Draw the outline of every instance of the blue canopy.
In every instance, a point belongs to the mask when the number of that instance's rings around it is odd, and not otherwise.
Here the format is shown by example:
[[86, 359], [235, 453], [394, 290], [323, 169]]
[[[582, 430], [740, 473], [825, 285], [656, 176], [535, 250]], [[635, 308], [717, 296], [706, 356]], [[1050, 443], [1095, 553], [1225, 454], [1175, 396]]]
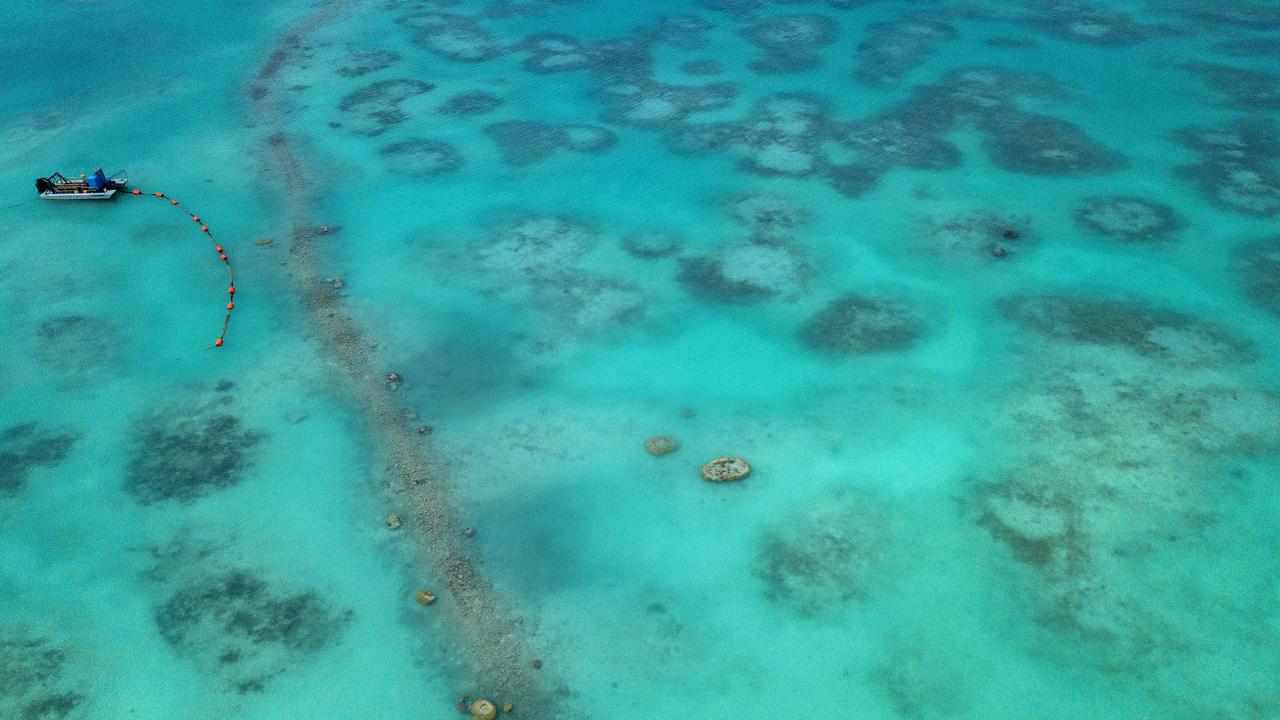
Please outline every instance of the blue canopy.
[[87, 178], [87, 184], [91, 190], [98, 191], [104, 190], [107, 186], [107, 178], [103, 170], [99, 168], [92, 175]]

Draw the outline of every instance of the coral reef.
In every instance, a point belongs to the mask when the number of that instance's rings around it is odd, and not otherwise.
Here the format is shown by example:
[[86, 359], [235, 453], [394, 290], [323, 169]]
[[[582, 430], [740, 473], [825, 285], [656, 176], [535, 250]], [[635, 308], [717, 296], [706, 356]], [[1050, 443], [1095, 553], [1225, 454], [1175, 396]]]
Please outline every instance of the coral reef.
[[489, 125], [485, 129], [486, 134], [497, 143], [505, 163], [515, 167], [529, 166], [547, 160], [561, 150], [567, 150], [584, 153], [601, 153], [611, 148], [617, 141], [617, 136], [610, 130], [601, 126], [578, 124], [555, 125], [534, 121], [506, 121]]
[[1259, 307], [1280, 318], [1280, 235], [1245, 243], [1238, 247], [1234, 253], [1233, 269], [1246, 296]]
[[162, 637], [180, 654], [196, 664], [201, 670], [220, 675], [227, 685], [241, 694], [263, 692], [273, 678], [303, 663], [307, 657], [337, 645], [354, 616], [351, 610], [334, 609], [315, 591], [291, 592], [279, 590], [260, 577], [246, 570], [232, 570], [210, 577], [202, 577], [174, 592], [155, 612], [155, 620]]
[[1280, 74], [1252, 70], [1205, 62], [1182, 64], [1182, 68], [1197, 75], [1223, 98], [1225, 107], [1248, 112], [1273, 112], [1280, 109]]
[[464, 15], [441, 12], [418, 12], [400, 17], [397, 22], [409, 30], [413, 44], [441, 57], [458, 62], [477, 63], [491, 60], [503, 54], [506, 49], [476, 19]]
[[843, 146], [847, 150], [859, 154], [864, 164], [875, 169], [884, 170], [899, 166], [930, 170], [943, 170], [959, 166], [962, 160], [958, 149], [951, 143], [929, 133], [927, 128], [911, 128], [904, 121], [911, 119], [889, 116], [882, 116], [863, 121], [850, 122], [833, 128], [833, 141]]
[[354, 125], [353, 132], [367, 136], [378, 136], [394, 126], [407, 120], [409, 116], [401, 107], [403, 102], [413, 97], [427, 93], [434, 89], [434, 84], [411, 78], [397, 78], [378, 81], [356, 90], [343, 97], [339, 103], [339, 109], [350, 116], [348, 127]]
[[29, 422], [11, 426], [0, 432], [0, 498], [16, 496], [23, 490], [32, 472], [39, 467], [55, 467], [63, 462], [78, 440], [78, 436], [70, 433], [53, 433], [41, 430], [37, 423]]
[[950, 262], [957, 258], [968, 258], [988, 264], [994, 260], [1006, 262], [1026, 251], [1036, 241], [1031, 229], [1030, 218], [1000, 214], [992, 211], [978, 210], [922, 219], [919, 230], [913, 234], [917, 250], [924, 254], [944, 258]]
[[[1093, 141], [1082, 129], [1061, 119], [1019, 111], [1016, 102], [1019, 98], [1056, 99], [1064, 96], [1057, 83], [1047, 76], [1020, 73], [989, 66], [967, 66], [948, 71], [938, 83], [918, 86], [908, 98], [861, 120], [843, 121], [832, 118], [824, 97], [806, 93], [780, 93], [757, 100], [744, 119], [730, 122], [688, 123], [675, 105], [663, 105], [662, 121], [672, 125], [665, 137], [669, 150], [680, 155], [731, 154], [739, 158], [739, 168], [745, 173], [767, 177], [822, 177], [839, 193], [855, 198], [874, 188], [881, 176], [898, 166], [937, 170], [958, 166], [961, 160], [959, 151], [945, 136], [963, 122], [976, 124], [994, 161], [1006, 169], [1029, 174], [1069, 176], [1112, 172], [1127, 165], [1122, 155]], [[644, 94], [640, 84], [626, 85], [631, 103]]]
[[888, 525], [874, 499], [850, 491], [836, 491], [783, 515], [758, 538], [752, 572], [762, 584], [765, 597], [777, 606], [803, 618], [819, 618], [838, 612], [851, 603], [865, 599], [876, 581], [875, 574], [882, 561], [889, 538]]
[[400, 174], [422, 179], [435, 177], [452, 173], [461, 169], [465, 162], [461, 153], [451, 145], [442, 141], [419, 138], [412, 138], [384, 145], [379, 152], [387, 162], [392, 171]]
[[656, 27], [650, 34], [656, 41], [684, 51], [705, 49], [708, 45], [707, 33], [715, 27], [714, 23], [700, 16], [691, 14], [680, 14], [676, 15], [664, 15], [658, 21]]
[[685, 73], [692, 76], [706, 76], [717, 75], [723, 72], [723, 68], [720, 62], [712, 59], [700, 59], [686, 62], [681, 65], [680, 69]]
[[539, 33], [528, 37], [522, 42], [519, 49], [529, 53], [521, 65], [526, 71], [541, 74], [580, 71], [591, 67], [593, 62], [592, 52], [571, 36], [554, 33]]
[[1200, 154], [1200, 162], [1177, 168], [1178, 175], [1195, 186], [1214, 205], [1224, 210], [1257, 217], [1270, 217], [1280, 214], [1280, 172], [1275, 168], [1280, 161], [1280, 128], [1273, 119], [1252, 116], [1218, 128], [1189, 127], [1179, 130], [1173, 136], [1177, 142]]
[[583, 271], [565, 271], [539, 277], [532, 285], [533, 301], [541, 312], [556, 318], [564, 325], [576, 333], [588, 334], [622, 326], [638, 321], [644, 315], [647, 303], [645, 293], [631, 282], [611, 277], [598, 275]]
[[87, 697], [69, 686], [66, 673], [69, 658], [67, 649], [50, 638], [37, 635], [26, 628], [13, 625], [0, 626], [0, 715], [18, 720], [61, 720], [85, 716], [76, 709], [82, 709]]
[[925, 319], [913, 305], [900, 299], [856, 294], [847, 294], [834, 300], [806, 321], [799, 332], [801, 341], [810, 348], [825, 354], [836, 356], [854, 356], [907, 350], [920, 341], [927, 329]]
[[731, 83], [719, 82], [696, 85], [677, 85], [662, 83], [643, 77], [633, 77], [624, 82], [606, 84], [597, 93], [597, 97], [605, 106], [604, 119], [615, 124], [653, 128], [681, 128], [692, 114], [720, 110], [730, 105], [738, 95], [738, 88]]
[[683, 246], [683, 238], [674, 232], [658, 230], [645, 231], [629, 233], [622, 240], [622, 247], [631, 256], [640, 259], [649, 260], [667, 257], [678, 254]]
[[967, 680], [972, 676], [972, 666], [967, 665], [967, 653], [938, 642], [932, 632], [928, 636], [907, 638], [895, 630], [887, 639], [885, 655], [867, 671], [867, 681], [882, 694], [899, 717], [905, 720], [925, 720], [972, 717], [975, 713]]
[[353, 48], [348, 50], [343, 65], [336, 70], [337, 74], [343, 77], [359, 77], [391, 67], [401, 60], [400, 54], [391, 50], [376, 48]]
[[1103, 3], [1051, 0], [1036, 0], [1027, 4], [1029, 12], [1023, 19], [1024, 24], [1061, 39], [1081, 44], [1110, 47], [1133, 45], [1172, 33], [1172, 29], [1165, 26], [1142, 23], [1126, 12], [1106, 7]]
[[742, 35], [763, 54], [750, 64], [751, 69], [760, 74], [770, 74], [805, 71], [821, 65], [820, 50], [831, 45], [838, 38], [839, 26], [831, 17], [819, 14], [766, 16], [743, 28]]
[[494, 111], [504, 104], [504, 100], [498, 96], [483, 91], [477, 91], [454, 95], [439, 107], [438, 112], [444, 115], [456, 117], [465, 117], [485, 115]]
[[1229, 4], [1214, 2], [1214, 0], [1170, 0], [1169, 2], [1151, 3], [1160, 11], [1177, 13], [1184, 19], [1188, 27], [1202, 33], [1207, 28], [1232, 32], [1242, 29], [1267, 32], [1273, 30], [1280, 22], [1280, 9], [1266, 0], [1237, 0]]
[[763, 192], [748, 192], [731, 195], [722, 201], [722, 209], [734, 221], [748, 230], [753, 237], [770, 238], [775, 239], [785, 237], [809, 224], [812, 219], [812, 212], [809, 208], [786, 196]]
[[1022, 327], [1052, 340], [1119, 349], [1162, 362], [1192, 367], [1251, 362], [1256, 359], [1256, 352], [1249, 341], [1234, 336], [1217, 325], [1183, 313], [1155, 306], [1142, 301], [1081, 295], [1038, 295], [1006, 298], [1000, 301], [999, 308], [1004, 316]]
[[96, 371], [115, 366], [118, 356], [114, 341], [119, 331], [116, 322], [109, 317], [77, 314], [62, 314], [49, 317], [40, 322], [36, 330], [35, 357], [44, 366], [51, 369], [59, 376], [59, 380], [74, 385], [81, 383]]
[[487, 272], [496, 272], [526, 280], [557, 273], [570, 266], [580, 257], [594, 247], [598, 240], [597, 232], [584, 222], [568, 216], [521, 213], [500, 220], [492, 226], [487, 236], [475, 249], [475, 258], [479, 266]]
[[1180, 216], [1168, 205], [1141, 197], [1126, 195], [1108, 195], [1087, 198], [1073, 213], [1076, 223], [1092, 232], [1110, 238], [1126, 242], [1155, 242], [1169, 240], [1185, 225]]
[[910, 72], [924, 63], [940, 44], [958, 38], [958, 33], [953, 26], [940, 20], [924, 17], [909, 17], [891, 21], [870, 23], [866, 28], [869, 38], [858, 45], [854, 78], [862, 84], [878, 87], [888, 86], [902, 81]]
[[687, 290], [704, 299], [725, 303], [749, 303], [803, 291], [812, 270], [794, 247], [771, 240], [754, 240], [721, 247], [714, 255], [681, 259], [678, 280]]
[[1049, 116], [1030, 113], [1008, 113], [988, 117], [985, 122], [984, 147], [996, 166], [1011, 172], [1034, 175], [1073, 176], [1111, 173], [1126, 167], [1127, 161], [1122, 155], [1092, 140], [1081, 128], [1067, 121]]
[[132, 449], [126, 472], [125, 489], [139, 504], [150, 505], [166, 501], [190, 503], [216, 491], [237, 485], [252, 467], [255, 450], [267, 437], [264, 433], [244, 427], [242, 421], [227, 405], [233, 398], [224, 394], [214, 401], [170, 406], [153, 412], [134, 423]]

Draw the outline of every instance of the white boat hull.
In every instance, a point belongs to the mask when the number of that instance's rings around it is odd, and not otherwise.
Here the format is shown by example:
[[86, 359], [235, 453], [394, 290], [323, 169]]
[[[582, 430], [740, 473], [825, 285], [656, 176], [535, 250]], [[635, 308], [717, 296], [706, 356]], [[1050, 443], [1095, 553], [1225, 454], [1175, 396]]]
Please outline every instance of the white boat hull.
[[112, 198], [117, 191], [115, 188], [103, 191], [95, 192], [60, 192], [46, 191], [39, 194], [42, 199], [53, 200], [106, 200]]

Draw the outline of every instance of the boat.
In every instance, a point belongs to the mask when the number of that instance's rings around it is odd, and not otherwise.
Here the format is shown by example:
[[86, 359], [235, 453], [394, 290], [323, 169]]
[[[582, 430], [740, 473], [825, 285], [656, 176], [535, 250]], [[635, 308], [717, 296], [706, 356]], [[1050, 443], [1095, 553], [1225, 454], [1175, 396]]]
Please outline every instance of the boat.
[[77, 178], [68, 178], [57, 172], [36, 180], [36, 188], [41, 198], [51, 200], [106, 200], [112, 198], [118, 190], [122, 190], [127, 186], [128, 180], [123, 171], [115, 173], [109, 177], [100, 168], [90, 175], [81, 175]]

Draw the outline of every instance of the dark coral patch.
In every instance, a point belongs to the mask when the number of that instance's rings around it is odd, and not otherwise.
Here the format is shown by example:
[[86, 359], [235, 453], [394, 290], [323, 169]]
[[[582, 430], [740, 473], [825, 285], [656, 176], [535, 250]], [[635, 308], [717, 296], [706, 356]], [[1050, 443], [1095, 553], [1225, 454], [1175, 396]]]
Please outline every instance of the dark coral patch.
[[60, 374], [64, 380], [79, 381], [96, 371], [112, 365], [118, 355], [113, 340], [118, 329], [113, 320], [108, 317], [73, 314], [51, 316], [43, 320], [36, 329], [35, 356], [42, 364]]
[[398, 18], [398, 22], [410, 30], [412, 42], [422, 48], [437, 55], [454, 61], [474, 63], [491, 60], [503, 54], [504, 48], [478, 21], [464, 15], [441, 12], [420, 12]]
[[414, 138], [389, 144], [380, 149], [380, 153], [394, 172], [419, 178], [431, 178], [455, 172], [464, 165], [464, 159], [461, 153], [451, 145], [442, 141], [418, 138]]
[[762, 55], [750, 63], [750, 68], [757, 73], [772, 74], [803, 72], [819, 66], [822, 61], [819, 51], [835, 42], [838, 36], [839, 25], [827, 15], [810, 14], [806, 15], [787, 15], [762, 18], [743, 29], [743, 35], [747, 40], [762, 51]]
[[616, 143], [616, 135], [605, 127], [590, 125], [554, 125], [536, 121], [506, 121], [486, 126], [485, 131], [497, 144], [504, 160], [507, 164], [517, 167], [533, 165], [548, 159], [561, 150], [568, 150], [587, 153], [598, 153], [608, 149]]
[[402, 60], [400, 54], [391, 50], [373, 48], [375, 49], [353, 49], [348, 52], [344, 64], [336, 70], [337, 74], [344, 77], [359, 77], [388, 68]]
[[1234, 57], [1261, 58], [1272, 59], [1280, 56], [1280, 37], [1245, 37], [1224, 41], [1216, 44], [1212, 47], [1215, 52]]
[[786, 196], [761, 192], [746, 192], [730, 195], [722, 201], [722, 211], [756, 237], [775, 238], [786, 236], [808, 225], [813, 220], [813, 213], [808, 207]]
[[791, 295], [804, 290], [812, 270], [797, 248], [778, 239], [757, 237], [752, 240], [727, 244], [710, 256], [682, 259], [677, 279], [688, 291], [704, 299], [725, 303], [748, 303], [762, 301], [776, 296]]
[[1040, 0], [1032, 4], [1031, 11], [1025, 22], [1029, 25], [1058, 38], [1080, 44], [1109, 47], [1133, 45], [1170, 33], [1172, 29], [1162, 26], [1141, 23], [1128, 13], [1108, 8], [1101, 4], [1078, 2], [1061, 3], [1056, 0]]
[[722, 262], [715, 257], [697, 257], [681, 260], [678, 281], [692, 293], [702, 298], [725, 303], [746, 303], [757, 302], [767, 299], [773, 294], [768, 288], [764, 288], [744, 280], [734, 280], [727, 277]]
[[979, 507], [978, 524], [1009, 549], [1018, 560], [1039, 568], [1052, 568], [1077, 562], [1086, 552], [1081, 532], [1081, 512], [1068, 484], [1029, 474], [1014, 481], [983, 485], [977, 494]]
[[80, 715], [74, 711], [87, 700], [85, 695], [66, 688], [65, 670], [69, 659], [66, 650], [47, 638], [38, 637], [23, 629], [7, 627], [0, 629], [0, 715], [18, 720], [60, 720]]
[[51, 433], [40, 430], [38, 423], [30, 422], [11, 426], [0, 433], [0, 497], [14, 496], [23, 490], [31, 473], [38, 467], [54, 467], [62, 463], [73, 448], [78, 436], [66, 433]]
[[641, 127], [680, 128], [692, 114], [723, 109], [732, 103], [739, 89], [731, 83], [722, 82], [699, 85], [672, 85], [645, 79], [617, 84], [605, 85], [597, 94], [606, 106], [604, 117], [610, 122]]
[[1247, 297], [1259, 307], [1280, 318], [1280, 235], [1243, 244], [1234, 253], [1234, 270]]
[[133, 453], [127, 467], [125, 489], [140, 504], [149, 505], [165, 501], [190, 503], [212, 493], [238, 484], [252, 466], [254, 450], [266, 438], [262, 433], [244, 428], [241, 419], [214, 404], [200, 409], [176, 408], [141, 421], [134, 429]]
[[519, 49], [529, 53], [521, 67], [530, 72], [541, 74], [578, 71], [590, 67], [593, 61], [593, 53], [573, 36], [556, 33], [538, 33], [528, 37], [520, 44]]
[[1223, 98], [1224, 105], [1233, 109], [1254, 112], [1266, 112], [1280, 109], [1280, 74], [1234, 67], [1212, 63], [1199, 62], [1185, 64], [1181, 67], [1198, 76]]
[[887, 526], [875, 503], [854, 493], [838, 492], [790, 513], [759, 537], [752, 572], [762, 585], [765, 598], [777, 606], [803, 618], [818, 618], [837, 612], [848, 604], [866, 598], [877, 579], [875, 572], [881, 563], [888, 537]]
[[485, 7], [484, 16], [495, 18], [528, 17], [544, 15], [560, 9], [567, 8], [580, 4], [584, 0], [491, 0]]
[[1229, 4], [1212, 0], [1176, 0], [1170, 3], [1158, 3], [1157, 7], [1178, 12], [1198, 31], [1202, 31], [1206, 24], [1228, 31], [1239, 28], [1270, 32], [1280, 25], [1280, 8], [1268, 0], [1235, 0]]
[[1117, 171], [1126, 167], [1127, 161], [1121, 154], [1095, 141], [1081, 128], [1067, 121], [1050, 116], [1031, 113], [1011, 113], [989, 117], [984, 124], [985, 135], [983, 145], [995, 165], [1010, 172], [1033, 175], [1062, 176], [1074, 176], [1104, 174]]
[[649, 260], [667, 257], [677, 254], [683, 246], [683, 241], [679, 235], [673, 232], [654, 230], [631, 233], [625, 236], [622, 241], [623, 249], [630, 255], [639, 259]]
[[681, 15], [663, 16], [659, 21], [656, 29], [653, 33], [656, 39], [670, 46], [684, 50], [695, 50], [705, 48], [708, 44], [707, 33], [714, 28], [714, 24], [704, 18], [694, 15]]
[[888, 116], [848, 123], [833, 129], [834, 140], [857, 153], [862, 161], [869, 166], [888, 168], [899, 166], [930, 170], [942, 170], [958, 167], [962, 161], [959, 149], [945, 139], [929, 133], [926, 128], [913, 128], [903, 121], [911, 119]]
[[1090, 231], [1100, 235], [1125, 242], [1156, 242], [1170, 239], [1185, 225], [1180, 216], [1169, 205], [1141, 197], [1126, 195], [1108, 195], [1088, 198], [1072, 213], [1076, 222]]
[[952, 260], [968, 258], [987, 263], [1009, 263], [1036, 243], [1036, 236], [1032, 231], [1030, 218], [1004, 214], [986, 210], [980, 210], [926, 218], [919, 232], [914, 232], [915, 246], [924, 254]]
[[464, 117], [484, 115], [492, 112], [504, 104], [504, 100], [496, 95], [480, 91], [457, 94], [449, 99], [437, 110], [442, 114], [452, 116]]
[[801, 341], [810, 348], [825, 354], [836, 356], [852, 356], [905, 351], [919, 342], [927, 333], [927, 324], [923, 315], [910, 303], [894, 298], [849, 294], [834, 300], [804, 323], [799, 334]]
[[487, 126], [484, 131], [498, 146], [504, 160], [507, 164], [517, 167], [529, 166], [543, 161], [554, 155], [562, 146], [561, 132], [554, 126], [537, 121], [506, 121]]
[[857, 64], [854, 74], [855, 79], [860, 83], [871, 86], [884, 86], [899, 82], [909, 73], [924, 63], [940, 44], [954, 39], [959, 35], [954, 27], [941, 21], [927, 18], [909, 18], [894, 21], [872, 23], [867, 26], [868, 38], [857, 47]]
[[356, 116], [360, 123], [354, 131], [360, 134], [374, 136], [381, 134], [391, 127], [408, 119], [409, 115], [401, 107], [402, 103], [411, 98], [428, 92], [434, 89], [434, 85], [420, 80], [408, 78], [398, 78], [374, 82], [343, 97], [339, 104], [339, 110]]
[[271, 680], [313, 655], [337, 644], [355, 616], [351, 610], [335, 610], [316, 592], [281, 592], [256, 575], [242, 570], [234, 570], [216, 576], [203, 578], [174, 592], [155, 612], [155, 621], [162, 637], [177, 651], [203, 669], [218, 673], [228, 685], [242, 694], [262, 692]]
[[683, 72], [689, 75], [696, 76], [702, 76], [717, 75], [723, 72], [723, 68], [720, 62], [713, 59], [700, 59], [685, 62], [679, 67]]
[[999, 302], [999, 309], [1007, 319], [1050, 339], [1080, 344], [1122, 349], [1157, 360], [1192, 365], [1250, 362], [1257, 358], [1250, 342], [1232, 335], [1216, 325], [1189, 315], [1135, 300], [1064, 295], [1039, 295], [1007, 298]]
[[1269, 118], [1251, 117], [1224, 126], [1211, 128], [1195, 127], [1182, 129], [1174, 133], [1174, 140], [1200, 154], [1200, 162], [1177, 168], [1178, 175], [1196, 186], [1211, 203], [1225, 210], [1258, 217], [1270, 217], [1280, 214], [1280, 174], [1276, 167], [1280, 159], [1280, 125]]

